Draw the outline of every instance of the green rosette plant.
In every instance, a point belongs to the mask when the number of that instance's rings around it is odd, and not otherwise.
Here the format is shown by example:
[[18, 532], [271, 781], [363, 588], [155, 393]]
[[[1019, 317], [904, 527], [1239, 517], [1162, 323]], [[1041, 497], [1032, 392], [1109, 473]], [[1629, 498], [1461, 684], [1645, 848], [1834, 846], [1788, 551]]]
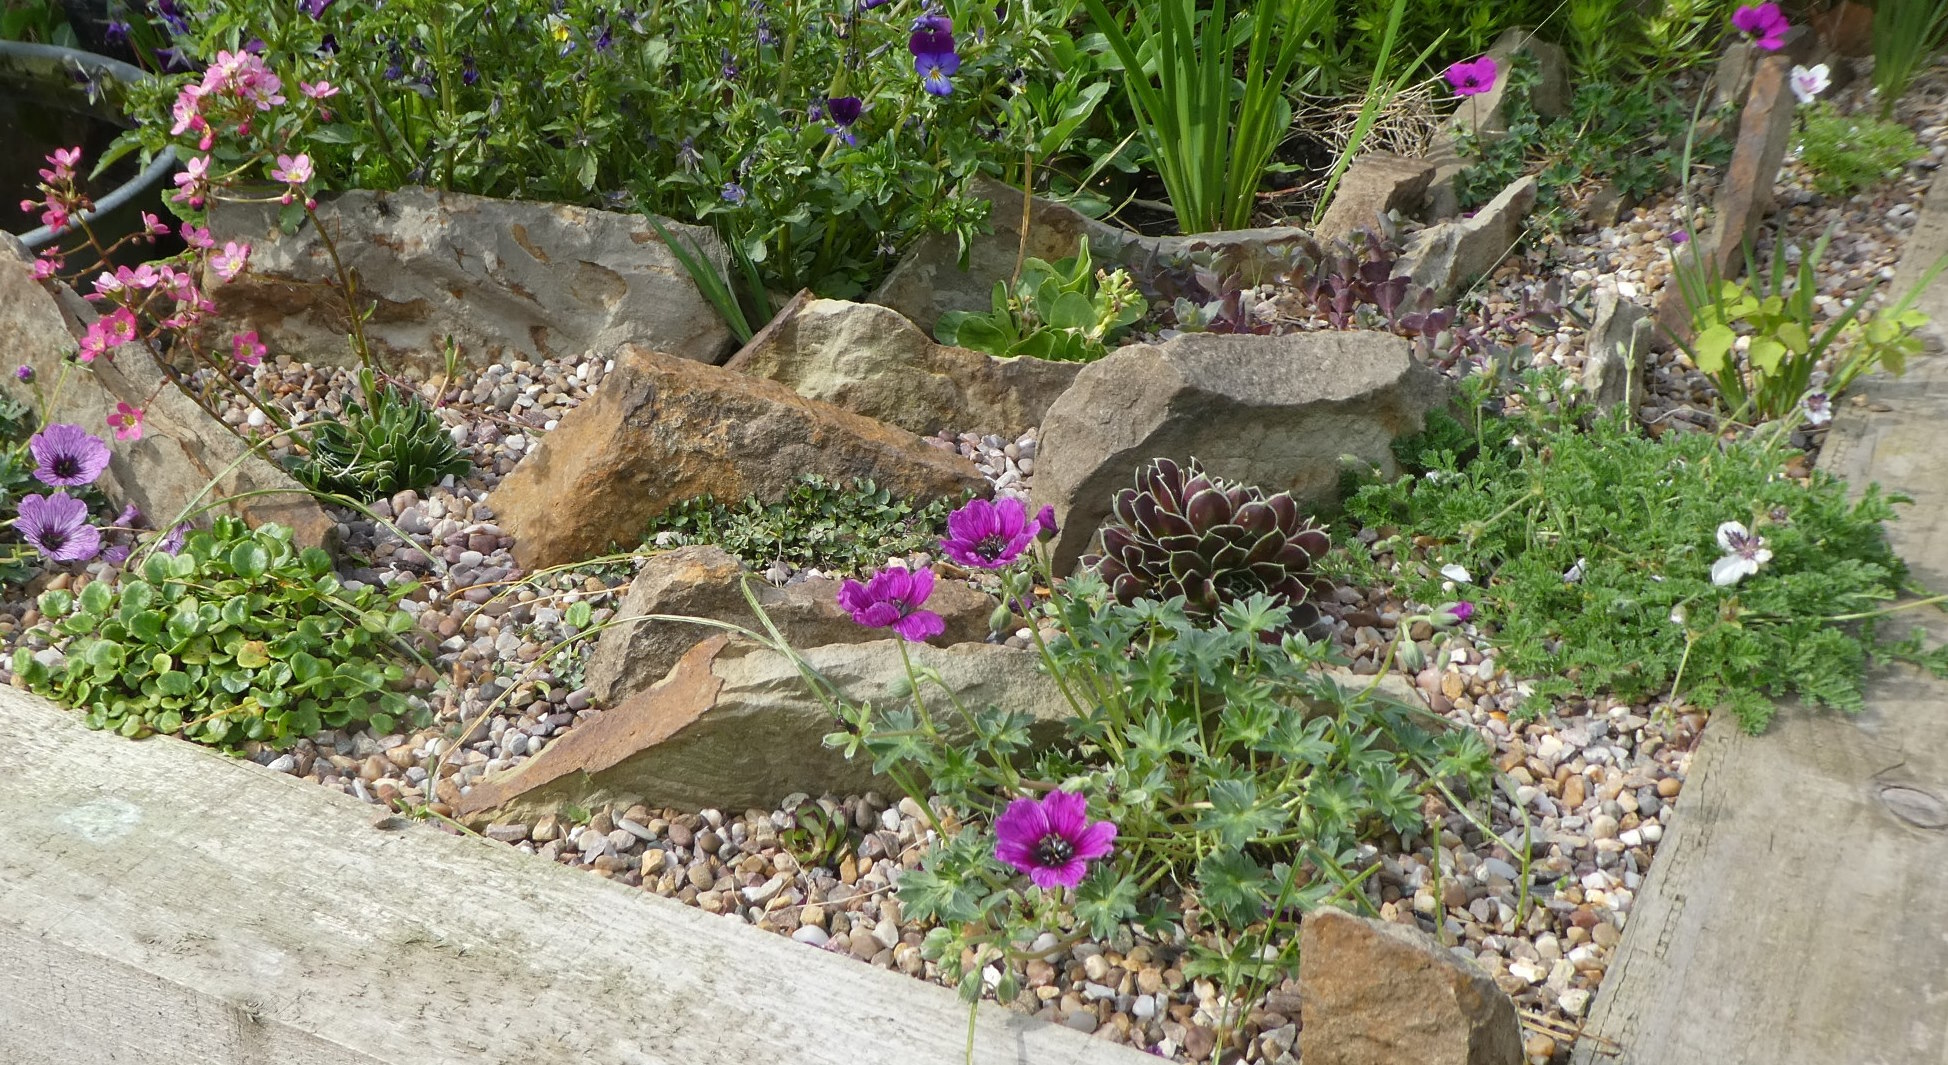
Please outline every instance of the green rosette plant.
[[1027, 258], [1011, 291], [1007, 282], [996, 282], [989, 314], [953, 310], [942, 315], [936, 327], [936, 338], [943, 344], [956, 345], [1002, 357], [1026, 356], [1051, 361], [1087, 362], [1103, 357], [1149, 309], [1126, 269], [1098, 270], [1094, 266], [1085, 236], [1076, 255], [1050, 263], [1034, 257]]
[[371, 728], [382, 733], [431, 718], [398, 691], [414, 619], [397, 605], [415, 587], [410, 583], [348, 591], [334, 574], [331, 557], [321, 549], [296, 547], [290, 529], [269, 524], [251, 531], [239, 518], [218, 517], [212, 529], [188, 533], [175, 554], [154, 550], [134, 574], [117, 585], [92, 581], [77, 595], [64, 591], [43, 592], [37, 604], [46, 621], [29, 634], [61, 648], [59, 655], [38, 655], [26, 645], [15, 649], [12, 669], [30, 689], [84, 713], [87, 725], [135, 738], [162, 732], [229, 749], [251, 740], [277, 748], [326, 728]]

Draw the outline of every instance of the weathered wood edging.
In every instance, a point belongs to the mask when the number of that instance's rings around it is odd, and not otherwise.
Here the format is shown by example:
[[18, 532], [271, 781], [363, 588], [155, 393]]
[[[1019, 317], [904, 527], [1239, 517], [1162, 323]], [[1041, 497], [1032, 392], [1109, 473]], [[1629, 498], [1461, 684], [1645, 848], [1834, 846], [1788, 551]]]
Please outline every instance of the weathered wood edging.
[[[389, 819], [355, 799], [168, 738], [136, 742], [84, 729], [75, 715], [17, 689], [0, 687], [0, 818], [10, 835], [0, 854], [0, 1062], [11, 1065], [129, 1062], [144, 1065], [701, 1065], [724, 1062], [780, 1062], [795, 1065], [954, 1065], [964, 1059], [968, 1013], [949, 990], [844, 958], [502, 846]], [[979, 1015], [974, 1060], [982, 1065], [1111, 1065], [1153, 1060], [1139, 1052], [986, 1004]]]

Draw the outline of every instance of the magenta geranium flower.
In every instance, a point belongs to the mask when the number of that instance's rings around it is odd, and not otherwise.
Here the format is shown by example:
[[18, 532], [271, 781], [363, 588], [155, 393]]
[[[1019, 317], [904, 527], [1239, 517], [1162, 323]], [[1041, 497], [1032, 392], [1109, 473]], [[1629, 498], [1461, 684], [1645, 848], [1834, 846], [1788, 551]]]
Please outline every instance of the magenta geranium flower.
[[1492, 57], [1485, 55], [1471, 61], [1461, 61], [1451, 64], [1445, 72], [1446, 79], [1452, 87], [1456, 96], [1465, 97], [1484, 93], [1493, 88], [1498, 72], [1498, 65]]
[[110, 463], [110, 452], [105, 442], [77, 425], [55, 422], [29, 439], [29, 449], [36, 463], [34, 474], [43, 483], [58, 487], [77, 487], [93, 483]]
[[920, 642], [944, 632], [944, 621], [938, 614], [921, 608], [931, 593], [936, 577], [929, 567], [909, 571], [903, 567], [891, 566], [875, 572], [864, 585], [854, 579], [845, 581], [836, 597], [839, 606], [848, 611], [858, 624], [871, 628], [891, 628], [904, 640]]
[[100, 531], [87, 522], [87, 503], [61, 492], [55, 492], [46, 497], [36, 494], [25, 495], [19, 502], [15, 528], [20, 538], [51, 561], [62, 562], [86, 561], [97, 556], [101, 545]]
[[1740, 32], [1753, 39], [1755, 46], [1765, 51], [1775, 51], [1783, 46], [1785, 34], [1792, 28], [1777, 3], [1767, 2], [1762, 4], [1740, 6], [1733, 14], [1733, 24]]
[[995, 821], [997, 858], [1029, 876], [1034, 885], [1045, 889], [1076, 886], [1086, 876], [1087, 863], [1109, 854], [1119, 829], [1108, 821], [1090, 822], [1086, 816], [1086, 798], [1081, 794], [1057, 790], [1041, 800], [1022, 798], [1014, 800]]
[[948, 517], [948, 538], [941, 541], [942, 552], [948, 557], [961, 564], [984, 569], [998, 569], [1013, 563], [1033, 541], [1040, 527], [1039, 522], [1030, 520], [1023, 502], [1019, 498], [1003, 498], [998, 504], [982, 499], [973, 499]]

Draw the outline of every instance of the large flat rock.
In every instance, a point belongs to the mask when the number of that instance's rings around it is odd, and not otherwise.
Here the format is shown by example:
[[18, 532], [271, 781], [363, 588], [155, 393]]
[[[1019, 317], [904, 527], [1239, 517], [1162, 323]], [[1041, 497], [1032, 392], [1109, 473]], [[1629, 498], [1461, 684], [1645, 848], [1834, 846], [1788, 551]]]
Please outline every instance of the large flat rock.
[[[10, 830], [0, 854], [0, 1063], [34, 1065], [122, 1062], [161, 1065], [683, 1065], [741, 1061], [823, 1065], [897, 1065], [964, 1061], [969, 1015], [953, 993], [495, 844], [415, 827], [377, 828], [373, 806], [173, 739], [134, 742], [84, 729], [72, 714], [11, 688], [0, 688], [0, 815]], [[990, 1005], [979, 1011], [972, 1047], [977, 1065], [1110, 1065], [1155, 1059]]]

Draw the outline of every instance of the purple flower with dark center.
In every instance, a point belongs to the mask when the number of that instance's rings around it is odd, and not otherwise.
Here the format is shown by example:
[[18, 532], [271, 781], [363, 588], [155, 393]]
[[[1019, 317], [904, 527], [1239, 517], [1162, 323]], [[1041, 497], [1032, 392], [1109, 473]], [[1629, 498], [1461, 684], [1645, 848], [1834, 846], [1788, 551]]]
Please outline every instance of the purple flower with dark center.
[[831, 116], [834, 124], [826, 127], [827, 131], [842, 140], [848, 145], [856, 145], [856, 138], [850, 129], [863, 113], [863, 103], [859, 98], [851, 96], [827, 98], [824, 111]]
[[104, 40], [108, 43], [122, 43], [127, 41], [131, 25], [125, 21], [112, 21], [107, 24], [104, 33]]
[[605, 23], [601, 27], [594, 43], [594, 47], [598, 53], [607, 53], [613, 46], [613, 37], [610, 27]]
[[719, 75], [726, 81], [733, 81], [737, 79], [741, 71], [733, 55], [729, 49], [722, 49], [722, 64]]
[[56, 491], [45, 498], [37, 494], [26, 495], [19, 503], [15, 528], [22, 540], [32, 546], [50, 561], [61, 562], [85, 561], [95, 557], [101, 546], [100, 531], [87, 522], [87, 505], [81, 500]]
[[110, 463], [110, 452], [105, 442], [75, 424], [57, 423], [49, 426], [29, 439], [29, 449], [36, 462], [35, 476], [45, 484], [58, 487], [76, 487], [92, 483]]
[[1107, 856], [1118, 833], [1117, 825], [1108, 821], [1090, 822], [1086, 816], [1086, 799], [1082, 794], [1056, 790], [1041, 800], [1022, 798], [1014, 800], [993, 824], [997, 838], [996, 857], [1027, 875], [1035, 885], [1044, 889], [1076, 887], [1086, 875], [1088, 862]]
[[172, 556], [178, 554], [183, 547], [190, 528], [189, 524], [185, 523], [175, 526], [156, 543], [156, 550]]
[[734, 182], [726, 182], [722, 187], [720, 195], [722, 199], [735, 205], [743, 203], [747, 197], [747, 191], [740, 185]]
[[682, 170], [693, 171], [701, 164], [702, 157], [695, 147], [693, 138], [687, 137], [680, 142], [676, 156], [676, 160]]
[[1741, 6], [1734, 11], [1733, 22], [1735, 28], [1752, 39], [1755, 46], [1763, 51], [1775, 51], [1783, 46], [1785, 34], [1792, 28], [1777, 3], [1767, 2], [1762, 4]]
[[942, 553], [961, 564], [984, 569], [1000, 569], [1015, 562], [1033, 541], [1040, 527], [1038, 522], [1029, 521], [1025, 506], [1020, 499], [1011, 497], [994, 504], [984, 499], [973, 499], [950, 515], [947, 522], [949, 536], [941, 541]]
[[1457, 62], [1450, 65], [1445, 72], [1446, 79], [1451, 85], [1456, 96], [1466, 97], [1484, 93], [1493, 88], [1498, 71], [1498, 65], [1492, 57], [1485, 55], [1475, 60]]
[[935, 96], [946, 96], [952, 93], [951, 76], [958, 71], [961, 61], [957, 52], [949, 18], [941, 15], [924, 15], [915, 20], [909, 42], [909, 51], [913, 55], [916, 72], [921, 75], [925, 91]]
[[478, 83], [480, 75], [474, 57], [470, 52], [462, 55], [463, 67], [461, 77], [462, 83], [470, 87]]
[[870, 628], [891, 628], [904, 640], [920, 642], [944, 632], [944, 621], [938, 614], [921, 609], [933, 588], [935, 576], [930, 567], [909, 571], [903, 567], [893, 566], [876, 571], [864, 585], [855, 580], [846, 580], [836, 596], [838, 605], [849, 612], [857, 624]]
[[756, 31], [756, 42], [760, 47], [776, 45], [779, 39], [767, 20], [759, 20]]

